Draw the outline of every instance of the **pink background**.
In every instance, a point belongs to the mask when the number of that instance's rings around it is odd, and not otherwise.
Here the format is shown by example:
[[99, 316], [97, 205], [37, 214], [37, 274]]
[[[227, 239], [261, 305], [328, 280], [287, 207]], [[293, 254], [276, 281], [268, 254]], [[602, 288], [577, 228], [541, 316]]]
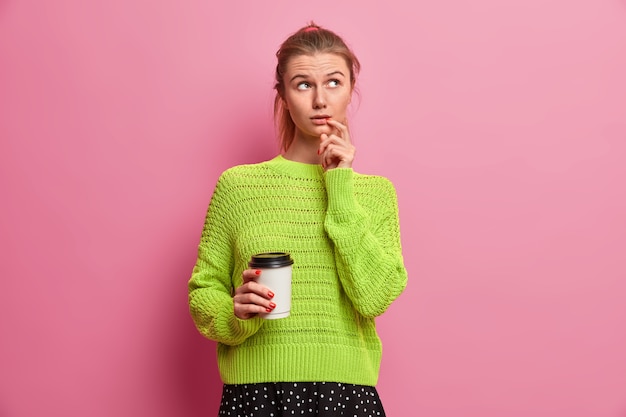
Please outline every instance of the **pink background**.
[[112, 0], [105, 2], [0, 0], [0, 242], [0, 417], [214, 416], [221, 396], [213, 343], [198, 335], [187, 313], [186, 290], [206, 209], [217, 175], [228, 166], [268, 159], [276, 154], [271, 117], [274, 52], [284, 37], [311, 19], [346, 36], [363, 63], [360, 94], [350, 120], [358, 152], [356, 170], [388, 176], [397, 186], [409, 287], [378, 323], [385, 347], [379, 389], [389, 416], [468, 417], [625, 417], [626, 409], [626, 1], [622, 0], [509, 0], [383, 1], [367, 7], [360, 1], [295, 1], [228, 2]]

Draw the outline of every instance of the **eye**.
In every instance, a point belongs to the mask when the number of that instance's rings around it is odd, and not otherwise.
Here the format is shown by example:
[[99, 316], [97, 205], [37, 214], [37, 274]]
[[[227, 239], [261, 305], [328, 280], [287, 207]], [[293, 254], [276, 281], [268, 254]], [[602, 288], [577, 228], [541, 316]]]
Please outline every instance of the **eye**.
[[333, 79], [329, 81], [328, 84], [329, 87], [334, 88], [340, 86], [340, 81], [336, 79]]
[[301, 82], [297, 84], [297, 89], [300, 90], [306, 90], [306, 89], [310, 88], [310, 84], [307, 82]]

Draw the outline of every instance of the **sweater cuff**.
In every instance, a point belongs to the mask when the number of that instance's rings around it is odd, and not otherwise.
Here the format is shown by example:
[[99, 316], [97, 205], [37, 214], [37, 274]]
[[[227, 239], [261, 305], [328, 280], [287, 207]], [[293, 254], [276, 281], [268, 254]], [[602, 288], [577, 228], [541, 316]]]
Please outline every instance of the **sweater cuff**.
[[354, 197], [353, 178], [354, 171], [350, 168], [335, 168], [325, 172], [325, 179], [328, 201], [328, 213], [337, 214], [349, 212], [353, 212], [356, 207], [356, 202]]
[[240, 319], [233, 314], [232, 314], [229, 319], [228, 327], [232, 328], [235, 339], [235, 344], [239, 344], [244, 342], [248, 338], [253, 335], [259, 330], [263, 323], [263, 319], [258, 316], [253, 317], [249, 319], [245, 320]]

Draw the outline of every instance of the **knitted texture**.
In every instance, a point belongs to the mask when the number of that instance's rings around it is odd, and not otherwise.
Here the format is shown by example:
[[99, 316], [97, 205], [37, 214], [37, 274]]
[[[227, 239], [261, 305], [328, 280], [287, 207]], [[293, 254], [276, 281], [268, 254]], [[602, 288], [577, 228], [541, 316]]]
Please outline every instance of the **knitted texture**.
[[[198, 250], [198, 257], [189, 284], [190, 312], [199, 331], [208, 338], [218, 342], [218, 365], [223, 382], [227, 384], [320, 381], [348, 383], [375, 386], [383, 348], [375, 328], [375, 317], [383, 313], [405, 288], [407, 277], [401, 251], [396, 193], [392, 183], [383, 177], [360, 175], [347, 168], [338, 168], [323, 172], [321, 166], [294, 162], [279, 156], [259, 164], [237, 166], [224, 172], [216, 185], [207, 214]], [[291, 315], [285, 319], [267, 320], [257, 317], [247, 320], [239, 320], [233, 313], [233, 290], [242, 284], [242, 272], [253, 254], [278, 251], [290, 253], [295, 262], [293, 266]]]

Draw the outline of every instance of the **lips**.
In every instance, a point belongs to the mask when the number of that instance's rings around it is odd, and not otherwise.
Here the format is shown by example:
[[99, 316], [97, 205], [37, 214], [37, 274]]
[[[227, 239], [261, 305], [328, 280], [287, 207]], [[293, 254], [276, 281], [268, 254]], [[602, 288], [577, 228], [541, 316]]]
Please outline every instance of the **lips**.
[[312, 122], [317, 125], [325, 125], [328, 119], [330, 119], [330, 116], [328, 115], [322, 114], [324, 115], [316, 115], [312, 117], [311, 118]]

